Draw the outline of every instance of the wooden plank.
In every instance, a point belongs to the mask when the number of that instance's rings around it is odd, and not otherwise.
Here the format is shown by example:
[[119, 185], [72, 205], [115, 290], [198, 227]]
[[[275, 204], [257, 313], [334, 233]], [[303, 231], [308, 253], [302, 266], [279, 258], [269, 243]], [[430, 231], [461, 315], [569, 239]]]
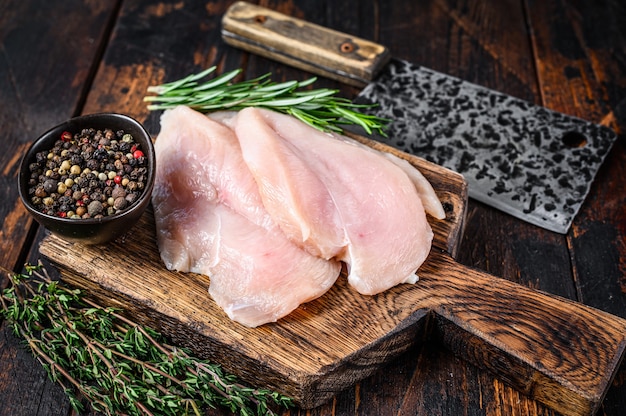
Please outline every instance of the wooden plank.
[[[271, 1], [264, 4], [325, 25], [334, 22], [336, 29], [377, 40], [391, 36], [393, 40], [385, 43], [403, 57], [528, 99], [537, 100], [533, 81], [534, 73], [524, 40], [518, 42], [519, 7], [514, 2], [504, 2], [497, 7], [476, 2], [421, 2], [404, 8], [384, 2], [333, 2], [331, 7], [327, 2]], [[169, 4], [151, 7], [151, 2], [135, 2], [124, 6], [131, 11], [126, 12], [121, 38], [126, 44], [101, 69], [106, 76], [94, 96], [89, 98], [86, 110], [113, 109], [136, 111], [139, 118], [144, 117], [151, 132], [158, 132], [158, 114], [147, 115], [136, 99], [143, 94], [143, 85], [174, 79], [212, 63], [219, 63], [228, 69], [244, 65], [249, 73], [260, 74], [271, 68], [279, 79], [292, 79], [301, 73], [229, 50], [225, 54], [214, 24], [225, 7], [219, 2], [199, 6], [191, 4], [192, 11]], [[382, 414], [393, 414], [382, 403], [404, 397], [403, 410], [410, 413], [431, 414], [440, 410], [441, 414], [475, 413], [536, 415], [550, 412], [494, 379], [450, 355], [436, 351], [417, 361], [410, 350], [399, 359], [399, 364], [372, 377], [341, 395], [335, 402], [316, 410], [311, 414], [354, 414], [359, 409], [380, 408]], [[569, 258], [567, 251], [559, 249], [550, 236], [535, 233], [523, 226], [520, 234], [515, 222], [478, 204], [470, 203], [468, 226], [460, 257], [465, 261], [504, 277], [531, 285], [567, 295], [576, 293], [566, 286], [562, 289], [556, 284], [561, 278], [552, 279], [549, 273], [536, 274], [533, 270], [522, 270], [520, 266], [535, 254], [554, 252], [560, 264]], [[152, 22], [154, 27], [174, 27], [184, 33], [183, 39], [160, 37], [158, 33], [139, 39], [138, 32], [145, 36], [144, 26], [138, 22]], [[394, 25], [379, 35], [377, 22], [366, 21], [362, 16], [370, 16], [379, 6], [382, 16], [394, 17]], [[150, 63], [133, 71], [133, 52], [142, 55]], [[549, 264], [550, 255], [545, 254], [538, 260], [536, 268]], [[496, 37], [506, 37], [507, 48], [498, 49]], [[488, 237], [499, 244], [486, 245], [472, 243]], [[514, 244], [506, 238], [519, 235], [523, 236], [521, 244]], [[471, 392], [459, 379], [482, 388]], [[513, 253], [521, 247], [526, 254], [521, 258]], [[492, 29], [486, 33], [479, 28], [486, 25]], [[125, 59], [130, 68], [121, 69]], [[140, 19], [131, 20], [131, 13]], [[115, 39], [111, 48], [117, 48]]]
[[[67, 1], [60, 6], [50, 2], [26, 1], [11, 1], [3, 6], [3, 12], [0, 16], [0, 43], [2, 47], [0, 58], [0, 121], [3, 131], [1, 160], [3, 168], [0, 174], [4, 190], [3, 200], [16, 202], [2, 204], [0, 214], [2, 224], [0, 246], [0, 263], [11, 268], [15, 267], [23, 244], [28, 235], [24, 231], [31, 227], [32, 222], [17, 197], [16, 177], [22, 155], [33, 140], [49, 128], [65, 120], [75, 114], [83, 93], [82, 86], [89, 76], [93, 60], [97, 57], [99, 45], [106, 34], [107, 23], [115, 9], [115, 3], [95, 4], [85, 7], [81, 1]], [[69, 48], [65, 39], [73, 39], [74, 43]]]
[[[37, 136], [78, 112], [83, 96], [83, 86], [89, 79], [93, 63], [98, 56], [100, 46], [107, 37], [107, 26], [116, 10], [116, 2], [86, 2], [75, 0], [56, 2], [29, 0], [11, 0], [2, 2], [0, 17], [0, 123], [2, 127], [2, 143], [0, 179], [2, 194], [0, 208], [0, 265], [5, 270], [21, 269], [27, 251], [37, 227], [18, 200], [17, 175], [22, 154]], [[2, 367], [0, 374], [0, 414], [13, 415], [41, 414], [42, 409], [51, 409], [58, 414], [68, 414], [70, 406], [61, 388], [49, 380], [43, 368], [18, 341], [4, 322], [0, 322], [0, 360]], [[4, 288], [8, 280], [3, 272], [0, 276], [0, 288]]]
[[[529, 3], [530, 21], [533, 27], [533, 44], [537, 51], [538, 69], [541, 84], [545, 85], [543, 97], [547, 105], [561, 108], [574, 115], [610, 126], [624, 135], [625, 120], [620, 114], [626, 89], [621, 78], [626, 70], [626, 62], [619, 57], [626, 57], [626, 47], [623, 40], [626, 36], [626, 29], [611, 16], [617, 16], [625, 10], [623, 5], [612, 4], [600, 9], [592, 2], [581, 2], [566, 9], [561, 9], [561, 4]], [[573, 227], [569, 238], [572, 249], [580, 300], [586, 303], [621, 316], [626, 316], [626, 282], [624, 275], [626, 268], [626, 229], [619, 224], [626, 224], [626, 212], [623, 208], [626, 200], [623, 190], [626, 185], [626, 152], [623, 140], [618, 140], [593, 184], [591, 191]], [[606, 24], [590, 27], [582, 17], [592, 13]], [[562, 40], [555, 44], [555, 31], [559, 31]], [[594, 62], [607, 62], [602, 68], [594, 66]]]
[[[225, 55], [220, 35], [220, 20], [228, 2], [155, 3], [151, 1], [146, 0], [123, 4], [111, 41], [107, 47], [85, 104], [84, 113], [111, 111], [124, 113], [142, 122], [151, 135], [156, 136], [159, 130], [159, 113], [149, 113], [143, 100], [147, 87], [178, 79], [190, 74], [199, 72], [213, 65], [218, 65], [220, 74], [223, 69], [235, 69], [236, 67], [224, 68], [223, 60]], [[153, 28], [147, 36], [145, 32], [146, 27]], [[239, 61], [237, 67], [241, 66]]]
[[[626, 130], [625, 104], [626, 88], [622, 77], [626, 70], [626, 29], [618, 17], [626, 15], [626, 9], [622, 2], [604, 2], [601, 8], [594, 1], [583, 1], [565, 5], [558, 2], [527, 2], [529, 22], [533, 35], [531, 41], [537, 57], [537, 69], [545, 105], [612, 127], [622, 136]], [[568, 237], [578, 297], [580, 301], [622, 317], [626, 316], [626, 212], [624, 208], [626, 204], [626, 146], [624, 140], [618, 139], [595, 180]], [[603, 411], [609, 414], [619, 414], [626, 406], [626, 364], [622, 366], [603, 404]]]
[[[25, 346], [14, 335], [11, 328], [4, 323], [0, 328], [0, 359], [2, 363], [2, 372], [0, 376], [0, 414], [7, 415], [20, 415], [37, 414], [38, 409], [45, 408], [56, 409], [59, 413], [68, 414], [70, 407], [69, 402], [60, 387], [49, 380], [44, 369]], [[6, 269], [1, 268], [4, 279]]]

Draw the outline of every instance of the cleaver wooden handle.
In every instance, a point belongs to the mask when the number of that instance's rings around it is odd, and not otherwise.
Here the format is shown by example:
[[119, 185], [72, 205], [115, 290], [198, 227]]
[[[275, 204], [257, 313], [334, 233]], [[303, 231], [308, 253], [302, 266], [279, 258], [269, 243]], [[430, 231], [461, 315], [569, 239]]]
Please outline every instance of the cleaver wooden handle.
[[272, 10], [245, 2], [237, 2], [232, 5], [222, 17], [222, 36], [227, 44], [320, 75], [335, 79], [348, 84], [362, 87], [372, 80], [391, 57], [389, 50], [384, 46], [282, 14]]

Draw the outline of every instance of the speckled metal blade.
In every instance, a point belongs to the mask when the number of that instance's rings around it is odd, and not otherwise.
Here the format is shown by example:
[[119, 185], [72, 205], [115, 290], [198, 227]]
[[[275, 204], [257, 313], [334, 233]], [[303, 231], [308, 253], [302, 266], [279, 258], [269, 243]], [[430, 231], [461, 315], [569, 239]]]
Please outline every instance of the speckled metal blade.
[[356, 101], [379, 104], [368, 112], [391, 119], [387, 138], [375, 138], [409, 153], [419, 156], [462, 174], [467, 179], [469, 196], [525, 221], [558, 233], [566, 233], [585, 198], [596, 173], [617, 136], [611, 129], [541, 107], [517, 98], [403, 61], [393, 60], [382, 73], [362, 91]]

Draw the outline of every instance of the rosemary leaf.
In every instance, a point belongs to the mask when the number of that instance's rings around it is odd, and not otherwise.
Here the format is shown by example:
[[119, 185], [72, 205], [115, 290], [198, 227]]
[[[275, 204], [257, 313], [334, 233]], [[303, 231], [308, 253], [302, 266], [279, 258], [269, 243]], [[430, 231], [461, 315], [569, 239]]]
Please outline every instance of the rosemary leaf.
[[[273, 415], [274, 408], [287, 408], [293, 405], [292, 400], [275, 392], [247, 387], [239, 384], [234, 376], [224, 372], [220, 366], [194, 357], [186, 350], [168, 344], [164, 337], [152, 329], [138, 325], [113, 308], [106, 308], [84, 297], [80, 290], [67, 287], [63, 283], [51, 280], [43, 267], [26, 265], [26, 273], [10, 276], [10, 285], [0, 295], [0, 314], [10, 325], [16, 335], [24, 340], [51, 379], [59, 384], [68, 396], [70, 404], [77, 412], [83, 412], [85, 399], [94, 411], [110, 415], [201, 415], [209, 407], [221, 407], [244, 416]], [[188, 78], [185, 83], [195, 82], [195, 78]]]
[[322, 131], [342, 131], [345, 125], [359, 125], [369, 134], [375, 132], [386, 137], [385, 129], [389, 120], [360, 112], [371, 105], [355, 105], [345, 98], [337, 97], [338, 90], [326, 89], [303, 90], [317, 80], [313, 77], [303, 81], [290, 81], [279, 83], [271, 82], [269, 73], [254, 79], [233, 83], [232, 80], [241, 73], [241, 69], [228, 72], [202, 83], [200, 80], [214, 73], [217, 67], [213, 66], [197, 74], [193, 74], [179, 80], [156, 86], [149, 86], [147, 92], [156, 94], [144, 96], [144, 101], [148, 103], [147, 108], [151, 111], [170, 109], [180, 105], [184, 105], [204, 113], [222, 110], [240, 110], [246, 107], [261, 107], [283, 113], [292, 115], [307, 124]]

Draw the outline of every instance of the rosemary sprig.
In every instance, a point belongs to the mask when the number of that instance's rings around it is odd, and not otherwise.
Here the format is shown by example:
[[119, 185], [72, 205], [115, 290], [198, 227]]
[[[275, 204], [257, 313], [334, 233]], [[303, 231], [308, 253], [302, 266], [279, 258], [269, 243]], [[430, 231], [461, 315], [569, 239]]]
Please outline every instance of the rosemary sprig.
[[303, 81], [291, 81], [276, 83], [269, 79], [269, 73], [254, 79], [234, 83], [230, 82], [242, 71], [240, 69], [231, 71], [204, 82], [199, 81], [216, 71], [217, 67], [213, 66], [197, 74], [193, 74], [179, 80], [157, 86], [149, 86], [147, 92], [157, 94], [144, 97], [144, 101], [149, 102], [148, 110], [162, 110], [184, 105], [205, 113], [220, 110], [240, 110], [246, 107], [261, 107], [291, 115], [321, 131], [342, 131], [341, 125], [359, 125], [369, 134], [376, 132], [384, 136], [388, 120], [372, 115], [365, 114], [358, 111], [372, 106], [356, 104], [345, 98], [335, 96], [339, 90], [327, 89], [302, 89], [316, 82], [316, 77]]
[[138, 325], [121, 315], [119, 310], [104, 307], [83, 297], [81, 290], [70, 288], [58, 281], [51, 280], [45, 269], [39, 266], [26, 265], [26, 273], [10, 276], [10, 285], [0, 295], [1, 314], [11, 326], [15, 334], [23, 339], [47, 372], [51, 379], [61, 385], [69, 398], [71, 406], [78, 412], [83, 411], [82, 399], [87, 399], [93, 410], [110, 415], [201, 415], [207, 407], [221, 407], [245, 416], [274, 414], [272, 408], [293, 406], [291, 399], [269, 390], [249, 388], [238, 383], [235, 377], [224, 372], [220, 366], [195, 358], [187, 350], [168, 344], [160, 334], [149, 328]]

